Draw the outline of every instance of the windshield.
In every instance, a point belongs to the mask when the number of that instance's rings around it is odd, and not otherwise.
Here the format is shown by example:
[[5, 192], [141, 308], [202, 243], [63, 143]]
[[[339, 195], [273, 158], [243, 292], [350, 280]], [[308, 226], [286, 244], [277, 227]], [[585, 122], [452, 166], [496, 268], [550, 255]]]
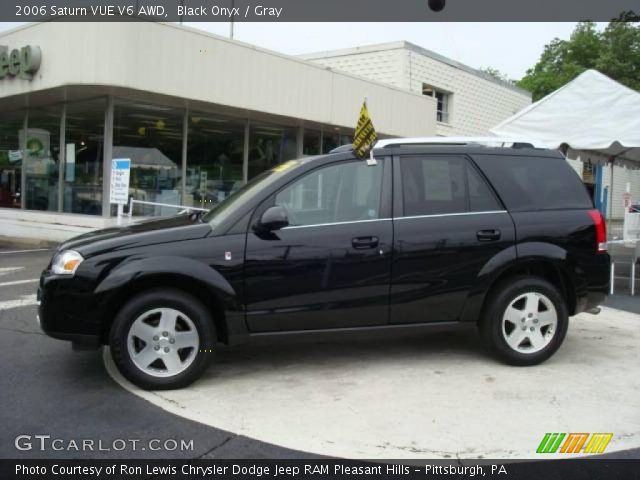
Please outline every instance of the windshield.
[[266, 190], [286, 173], [302, 164], [302, 160], [290, 160], [260, 174], [254, 178], [241, 188], [215, 206], [203, 216], [203, 220], [210, 223], [212, 228], [222, 223], [250, 198]]

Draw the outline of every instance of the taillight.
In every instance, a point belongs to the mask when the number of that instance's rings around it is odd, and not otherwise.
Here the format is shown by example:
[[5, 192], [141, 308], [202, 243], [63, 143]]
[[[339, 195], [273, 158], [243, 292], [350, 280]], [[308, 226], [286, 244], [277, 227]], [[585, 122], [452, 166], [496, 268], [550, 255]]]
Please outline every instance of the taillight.
[[604, 219], [600, 211], [596, 209], [593, 209], [588, 212], [594, 223], [595, 228], [596, 232], [596, 248], [597, 252], [607, 252], [607, 245], [606, 224]]

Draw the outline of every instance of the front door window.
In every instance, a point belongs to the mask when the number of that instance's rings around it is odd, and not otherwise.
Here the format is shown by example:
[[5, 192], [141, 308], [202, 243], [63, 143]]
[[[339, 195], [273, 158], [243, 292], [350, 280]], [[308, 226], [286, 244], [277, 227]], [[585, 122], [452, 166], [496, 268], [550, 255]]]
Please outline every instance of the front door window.
[[334, 165], [319, 169], [308, 174], [295, 182], [277, 194], [275, 204], [287, 207], [291, 226], [306, 226], [366, 220], [374, 220], [380, 218], [380, 207], [382, 176], [382, 168], [378, 167], [367, 166], [365, 162], [358, 161]]

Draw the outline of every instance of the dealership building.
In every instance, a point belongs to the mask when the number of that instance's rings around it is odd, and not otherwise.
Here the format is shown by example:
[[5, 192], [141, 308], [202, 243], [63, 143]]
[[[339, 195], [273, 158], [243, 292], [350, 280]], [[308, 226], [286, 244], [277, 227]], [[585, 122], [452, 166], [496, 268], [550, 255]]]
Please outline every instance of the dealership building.
[[479, 136], [488, 135], [489, 130], [507, 118], [531, 104], [532, 98], [531, 93], [514, 85], [472, 68], [407, 41], [402, 41], [302, 55], [301, 58], [342, 71], [397, 87], [404, 90], [431, 97], [436, 100], [436, 136]]
[[529, 94], [501, 81], [406, 42], [297, 57], [292, 57], [179, 25], [146, 22], [82, 23], [47, 22], [26, 25], [0, 35], [0, 235], [61, 240], [79, 232], [113, 224], [116, 209], [110, 202], [112, 159], [128, 159], [131, 163], [129, 197], [148, 204], [137, 204], [133, 215], [166, 215], [176, 212], [166, 204], [207, 208], [224, 198], [259, 173], [289, 159], [329, 152], [335, 147], [350, 143], [364, 97], [380, 137], [486, 134], [491, 127], [532, 102]]

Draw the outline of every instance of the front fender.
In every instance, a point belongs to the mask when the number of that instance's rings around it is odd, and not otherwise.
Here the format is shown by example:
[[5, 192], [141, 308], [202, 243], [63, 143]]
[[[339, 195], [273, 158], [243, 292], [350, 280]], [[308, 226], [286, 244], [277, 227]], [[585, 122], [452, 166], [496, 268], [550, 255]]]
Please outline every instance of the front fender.
[[226, 279], [217, 271], [204, 263], [186, 257], [170, 256], [153, 256], [129, 260], [117, 266], [100, 282], [95, 291], [96, 294], [109, 294], [118, 290], [133, 282], [158, 275], [177, 275], [191, 278], [204, 284], [209, 288], [219, 293], [225, 306], [232, 309], [236, 307], [236, 292]]

